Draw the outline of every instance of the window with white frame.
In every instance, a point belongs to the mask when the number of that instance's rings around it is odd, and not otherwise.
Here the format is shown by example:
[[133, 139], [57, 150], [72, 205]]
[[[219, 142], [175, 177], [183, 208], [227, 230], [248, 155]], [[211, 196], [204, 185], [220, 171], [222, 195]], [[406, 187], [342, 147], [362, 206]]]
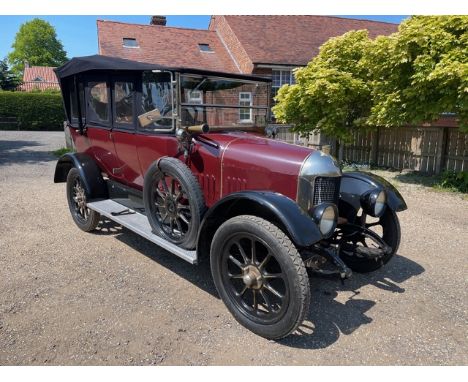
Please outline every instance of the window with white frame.
[[[239, 95], [239, 106], [246, 106], [251, 107], [252, 105], [252, 93], [248, 92], [240, 92]], [[240, 108], [239, 111], [239, 118], [240, 122], [252, 122], [252, 109], [250, 108]]]
[[187, 102], [193, 104], [203, 104], [203, 96], [201, 91], [197, 90], [192, 90], [187, 92]]
[[295, 80], [294, 75], [291, 69], [287, 69], [289, 70], [272, 70], [272, 94], [275, 98], [278, 92], [279, 88], [285, 84], [294, 84]]

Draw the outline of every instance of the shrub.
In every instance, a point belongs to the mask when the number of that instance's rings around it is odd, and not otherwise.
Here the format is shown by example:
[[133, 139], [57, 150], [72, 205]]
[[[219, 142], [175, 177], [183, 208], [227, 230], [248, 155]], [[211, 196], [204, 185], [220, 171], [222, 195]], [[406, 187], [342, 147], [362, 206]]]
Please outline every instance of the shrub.
[[24, 130], [62, 130], [65, 117], [60, 93], [46, 92], [18, 92], [0, 91], [0, 118], [5, 117], [13, 117], [17, 119], [19, 129]]
[[440, 181], [435, 185], [439, 188], [449, 189], [453, 191], [456, 191], [464, 193], [468, 193], [468, 172], [464, 171], [461, 172], [445, 171], [441, 174]]

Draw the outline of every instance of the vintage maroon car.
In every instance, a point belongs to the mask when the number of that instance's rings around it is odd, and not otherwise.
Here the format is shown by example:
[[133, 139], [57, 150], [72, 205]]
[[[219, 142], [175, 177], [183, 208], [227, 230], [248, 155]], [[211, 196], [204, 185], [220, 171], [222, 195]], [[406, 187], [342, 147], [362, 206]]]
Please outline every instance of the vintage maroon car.
[[343, 279], [351, 276], [351, 271], [366, 272], [375, 270], [387, 263], [397, 250], [400, 242], [400, 228], [396, 212], [406, 209], [405, 201], [389, 183], [371, 173], [343, 172], [332, 157], [320, 151], [281, 142], [265, 135], [265, 131], [272, 132], [268, 125], [270, 109], [270, 80], [266, 78], [182, 68], [172, 68], [102, 56], [91, 56], [73, 59], [56, 70], [61, 86], [67, 119], [66, 130], [74, 150], [60, 158], [57, 164], [54, 182], [67, 182], [68, 205], [75, 223], [84, 231], [93, 231], [104, 216], [130, 229], [178, 256], [194, 264], [205, 258], [210, 260], [213, 279], [220, 296], [236, 319], [243, 325], [261, 336], [274, 339], [286, 336], [296, 330], [308, 313], [310, 290], [307, 270], [320, 274], [337, 273]]

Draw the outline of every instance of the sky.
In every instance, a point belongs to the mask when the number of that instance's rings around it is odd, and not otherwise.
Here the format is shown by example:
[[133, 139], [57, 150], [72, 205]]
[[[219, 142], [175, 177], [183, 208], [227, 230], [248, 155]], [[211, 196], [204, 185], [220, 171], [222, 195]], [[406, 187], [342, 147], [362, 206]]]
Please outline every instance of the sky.
[[[150, 16], [40, 16], [40, 18], [46, 20], [56, 28], [57, 36], [62, 43], [69, 58], [79, 56], [91, 55], [97, 53], [97, 37], [96, 20], [100, 19], [142, 24], [149, 24]], [[34, 18], [36, 16], [0, 16], [0, 59], [3, 59], [9, 53], [16, 34], [21, 24]], [[167, 16], [167, 26], [172, 26], [201, 29], [207, 29], [209, 24], [210, 16]], [[362, 19], [366, 19], [396, 23], [399, 23], [408, 16], [341, 16]]]

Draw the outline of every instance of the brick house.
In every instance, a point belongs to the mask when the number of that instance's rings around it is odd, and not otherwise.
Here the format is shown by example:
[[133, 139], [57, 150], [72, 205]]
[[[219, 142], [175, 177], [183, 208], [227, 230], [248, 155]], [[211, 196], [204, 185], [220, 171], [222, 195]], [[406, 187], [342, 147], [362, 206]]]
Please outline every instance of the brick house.
[[[152, 16], [148, 25], [142, 25], [100, 20], [97, 21], [98, 38], [98, 54], [119, 57], [138, 61], [155, 63], [172, 67], [189, 67], [215, 71], [258, 75], [272, 77], [272, 97], [276, 96], [278, 90], [282, 85], [294, 83], [293, 69], [307, 64], [319, 51], [319, 47], [330, 38], [341, 35], [351, 30], [367, 29], [372, 38], [381, 35], [387, 35], [397, 31], [398, 25], [389, 23], [365, 20], [350, 19], [330, 16], [212, 16], [207, 30], [173, 27], [167, 27], [165, 16]], [[297, 143], [301, 141], [297, 135], [290, 133], [287, 128], [281, 128], [279, 138]], [[239, 105], [244, 102], [249, 103], [249, 91], [244, 89], [244, 100], [241, 95], [226, 95]], [[306, 143], [320, 145], [329, 143], [327, 139], [318, 135], [314, 135]], [[270, 105], [275, 101], [271, 98]], [[241, 115], [237, 120], [243, 120]]]
[[367, 29], [371, 37], [390, 34], [397, 31], [398, 25], [390, 23], [325, 16], [212, 16], [207, 30], [167, 27], [165, 16], [152, 16], [149, 26], [97, 20], [98, 38], [98, 50], [100, 54], [171, 66], [191, 67], [217, 71], [271, 76], [274, 96], [282, 84], [294, 82], [292, 69], [306, 65], [318, 52], [320, 46], [330, 38], [340, 35], [350, 30]]
[[44, 90], [49, 89], [53, 89], [60, 90], [59, 83], [54, 71], [55, 67], [33, 66], [27, 66], [24, 68], [23, 79], [22, 84], [18, 88], [18, 90], [23, 91]]

